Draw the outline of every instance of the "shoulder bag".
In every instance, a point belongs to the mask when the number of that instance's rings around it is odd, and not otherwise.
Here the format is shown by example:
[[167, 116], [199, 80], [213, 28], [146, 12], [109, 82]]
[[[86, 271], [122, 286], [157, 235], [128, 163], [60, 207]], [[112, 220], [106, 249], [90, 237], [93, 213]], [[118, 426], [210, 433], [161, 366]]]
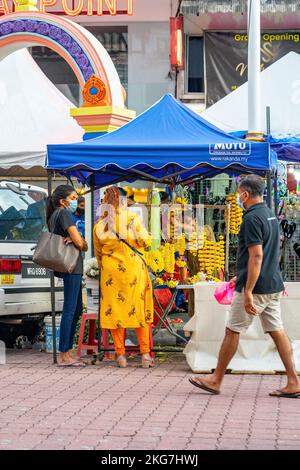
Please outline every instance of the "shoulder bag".
[[40, 266], [45, 267], [54, 271], [65, 273], [72, 273], [76, 266], [80, 253], [79, 249], [73, 244], [65, 244], [64, 237], [56, 234], [54, 232], [60, 211], [59, 209], [53, 220], [52, 230], [47, 232], [43, 232], [34, 251], [33, 257], [33, 261]]
[[150, 268], [147, 264], [141, 252], [136, 249], [136, 248], [129, 244], [126, 240], [121, 238], [119, 234], [113, 230], [119, 241], [123, 243], [129, 247], [143, 262], [145, 266], [148, 271], [150, 278], [150, 280], [152, 280], [156, 277], [155, 276]]

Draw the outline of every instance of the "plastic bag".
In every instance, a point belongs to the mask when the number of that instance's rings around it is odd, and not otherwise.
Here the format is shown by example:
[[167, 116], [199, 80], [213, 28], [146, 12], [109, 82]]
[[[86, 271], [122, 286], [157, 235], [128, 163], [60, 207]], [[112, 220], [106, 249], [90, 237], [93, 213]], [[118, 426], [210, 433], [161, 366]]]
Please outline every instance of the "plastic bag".
[[230, 305], [232, 300], [235, 289], [235, 285], [231, 286], [229, 282], [225, 282], [216, 287], [216, 288], [214, 292], [214, 296], [218, 303], [224, 305]]

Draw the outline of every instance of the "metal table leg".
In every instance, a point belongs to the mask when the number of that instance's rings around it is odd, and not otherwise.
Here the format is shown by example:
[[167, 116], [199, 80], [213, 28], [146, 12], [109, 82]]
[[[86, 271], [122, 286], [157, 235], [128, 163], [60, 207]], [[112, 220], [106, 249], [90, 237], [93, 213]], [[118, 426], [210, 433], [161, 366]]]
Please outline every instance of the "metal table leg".
[[188, 342], [186, 339], [176, 333], [170, 324], [167, 317], [171, 309], [176, 297], [177, 291], [176, 289], [170, 289], [172, 293], [172, 297], [171, 297], [170, 301], [165, 309], [162, 306], [160, 302], [157, 298], [155, 294], [155, 289], [153, 289], [153, 291], [154, 297], [158, 305], [158, 306], [162, 313], [162, 317], [155, 309], [155, 313], [159, 319], [160, 320], [156, 326], [153, 330], [153, 335], [157, 334], [158, 332], [161, 328], [162, 324], [166, 327], [167, 331], [172, 335], [179, 338], [182, 341]]

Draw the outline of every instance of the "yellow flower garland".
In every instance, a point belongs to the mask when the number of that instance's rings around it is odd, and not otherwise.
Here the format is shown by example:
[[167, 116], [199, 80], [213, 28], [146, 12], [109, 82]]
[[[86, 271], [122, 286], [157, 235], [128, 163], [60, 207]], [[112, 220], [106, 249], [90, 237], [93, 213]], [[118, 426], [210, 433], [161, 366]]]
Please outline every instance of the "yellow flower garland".
[[212, 276], [215, 270], [219, 271], [225, 268], [225, 244], [224, 237], [221, 235], [218, 242], [211, 241], [207, 240], [205, 233], [204, 235], [204, 244], [202, 248], [198, 250], [198, 259], [199, 263], [200, 271], [206, 273], [210, 277]]
[[[230, 206], [230, 222], [229, 224], [230, 234], [234, 235], [238, 235], [243, 216], [243, 211], [237, 204], [237, 191], [235, 194], [231, 194], [226, 197], [227, 204], [231, 205]], [[226, 210], [226, 223], [228, 226], [228, 215]]]
[[175, 240], [175, 251], [179, 252], [179, 255], [183, 256], [186, 250], [186, 245], [185, 234], [182, 234], [180, 237]]

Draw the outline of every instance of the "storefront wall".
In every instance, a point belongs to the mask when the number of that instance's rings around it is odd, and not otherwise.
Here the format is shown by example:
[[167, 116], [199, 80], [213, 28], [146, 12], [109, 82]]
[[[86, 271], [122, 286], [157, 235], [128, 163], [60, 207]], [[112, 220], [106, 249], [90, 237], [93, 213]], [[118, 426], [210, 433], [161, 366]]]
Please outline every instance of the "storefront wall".
[[[245, 32], [247, 29], [247, 16], [244, 11], [240, 12], [211, 12], [207, 11], [200, 14], [184, 14], [184, 21], [185, 47], [185, 71], [181, 72], [178, 82], [178, 96], [191, 105], [191, 107], [197, 111], [201, 111], [205, 108], [206, 104], [212, 104], [213, 100], [208, 100], [207, 92], [209, 87], [208, 80], [214, 86], [213, 81], [218, 79], [219, 70], [214, 77], [209, 76], [207, 64], [207, 50], [205, 43], [205, 36], [207, 32], [224, 33], [229, 34], [228, 32]], [[261, 19], [261, 25], [262, 31], [269, 32], [291, 33], [295, 32], [299, 32], [300, 18], [300, 11], [291, 11], [286, 7], [283, 9], [275, 9], [271, 12], [262, 12]], [[269, 41], [262, 41], [262, 48], [266, 48], [265, 55], [262, 49], [262, 61], [265, 68], [267, 65], [264, 55], [266, 56], [266, 51], [274, 49], [273, 59], [270, 63], [280, 57], [277, 50], [280, 46], [281, 49], [292, 50], [299, 53], [299, 44], [293, 39], [289, 41], [286, 40], [281, 43], [265, 44]], [[204, 38], [202, 42], [202, 52], [200, 49], [191, 57], [189, 53], [192, 38]], [[197, 92], [189, 90], [189, 83], [195, 82], [195, 76], [190, 74], [199, 75], [197, 82], [198, 86]], [[221, 57], [223, 61], [231, 62], [233, 53], [231, 50], [227, 57]], [[234, 89], [232, 85], [239, 85], [241, 84], [237, 77], [236, 83], [228, 83], [227, 89]], [[237, 67], [241, 61], [247, 63], [247, 57], [245, 52], [244, 60], [238, 60]], [[218, 48], [215, 52], [221, 55], [225, 53]], [[189, 68], [189, 59], [193, 61], [193, 67]], [[194, 66], [197, 61], [202, 61], [199, 67]], [[213, 97], [217, 100], [217, 93], [215, 92]], [[223, 76], [219, 75], [219, 79], [223, 81]], [[210, 60], [215, 61], [214, 56]]]
[[168, 92], [174, 93], [175, 87], [175, 82], [168, 78], [170, 68], [169, 55], [169, 22], [155, 22], [147, 23], [142, 22], [128, 24], [128, 105], [129, 109], [133, 109], [140, 113], [156, 102], [162, 96]]

